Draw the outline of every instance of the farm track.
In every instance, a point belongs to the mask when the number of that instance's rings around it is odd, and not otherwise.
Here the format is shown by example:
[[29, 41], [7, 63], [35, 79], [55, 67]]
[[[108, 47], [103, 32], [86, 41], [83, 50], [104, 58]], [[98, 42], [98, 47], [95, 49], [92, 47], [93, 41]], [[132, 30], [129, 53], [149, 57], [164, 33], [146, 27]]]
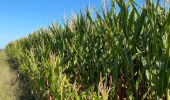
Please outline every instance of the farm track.
[[5, 52], [4, 51], [0, 51], [0, 100], [18, 100], [19, 98], [19, 94], [20, 96], [21, 91], [19, 87], [20, 82], [21, 81], [17, 80], [17, 74], [16, 70], [12, 69], [9, 64], [8, 61], [8, 57], [7, 57]]

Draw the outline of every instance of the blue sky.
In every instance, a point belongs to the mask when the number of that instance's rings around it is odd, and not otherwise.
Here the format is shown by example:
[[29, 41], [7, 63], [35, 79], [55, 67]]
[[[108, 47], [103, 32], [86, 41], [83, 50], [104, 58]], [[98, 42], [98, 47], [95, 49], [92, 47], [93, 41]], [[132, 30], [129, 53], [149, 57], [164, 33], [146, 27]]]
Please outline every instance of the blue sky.
[[27, 36], [28, 34], [33, 32], [33, 31], [42, 27], [46, 27], [52, 23], [52, 22], [56, 21], [60, 23], [62, 22], [62, 16], [65, 15], [70, 16], [73, 12], [79, 12], [81, 8], [82, 9], [89, 5], [99, 7], [101, 2], [99, 1], [101, 0], [0, 0], [0, 48], [4, 48], [6, 44], [10, 42], [11, 41], [15, 40], [24, 36]]
[[[9, 42], [26, 36], [30, 33], [34, 32], [33, 31], [42, 27], [46, 27], [55, 21], [59, 22], [61, 25], [62, 21], [62, 17], [63, 15], [72, 16], [70, 15], [74, 12], [79, 12], [81, 8], [82, 9], [89, 5], [92, 6], [99, 8], [101, 3], [101, 0], [0, 0], [0, 48], [4, 48]], [[141, 0], [135, 0], [139, 3], [140, 3]]]

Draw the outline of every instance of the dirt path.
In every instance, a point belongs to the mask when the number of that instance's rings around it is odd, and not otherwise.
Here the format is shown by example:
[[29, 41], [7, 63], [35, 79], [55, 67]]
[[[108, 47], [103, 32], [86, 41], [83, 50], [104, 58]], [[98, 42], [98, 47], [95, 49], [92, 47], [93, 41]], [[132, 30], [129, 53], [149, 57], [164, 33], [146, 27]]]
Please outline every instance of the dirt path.
[[8, 60], [6, 55], [5, 52], [1, 51], [0, 52], [0, 100], [18, 100], [19, 98], [20, 91], [19, 86], [19, 81], [20, 80], [16, 81], [17, 76], [17, 74], [14, 70], [13, 71], [10, 67], [7, 61]]

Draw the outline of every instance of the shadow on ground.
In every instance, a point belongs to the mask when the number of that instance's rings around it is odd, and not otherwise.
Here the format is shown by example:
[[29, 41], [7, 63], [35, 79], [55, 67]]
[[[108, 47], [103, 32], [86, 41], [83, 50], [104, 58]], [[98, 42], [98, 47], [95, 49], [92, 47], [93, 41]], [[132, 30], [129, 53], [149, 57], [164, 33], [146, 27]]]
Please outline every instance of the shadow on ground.
[[11, 60], [9, 59], [6, 61], [8, 62], [11, 69], [11, 70], [16, 72], [17, 74], [17, 78], [15, 79], [14, 80], [11, 84], [14, 85], [17, 83], [19, 83], [19, 85], [18, 85], [20, 90], [19, 93], [20, 91], [19, 98], [21, 100], [36, 100], [36, 99], [31, 93], [31, 88], [30, 90], [29, 85], [26, 79], [24, 79], [21, 75], [20, 76], [18, 72], [19, 68], [18, 70], [18, 64], [17, 64]]

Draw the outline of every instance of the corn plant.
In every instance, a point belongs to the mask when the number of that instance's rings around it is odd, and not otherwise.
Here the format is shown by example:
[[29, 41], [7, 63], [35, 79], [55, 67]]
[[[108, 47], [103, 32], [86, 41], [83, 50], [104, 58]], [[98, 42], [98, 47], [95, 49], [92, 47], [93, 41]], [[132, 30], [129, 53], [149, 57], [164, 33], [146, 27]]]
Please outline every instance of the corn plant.
[[68, 20], [65, 20], [63, 26], [55, 23], [49, 26], [47, 29], [43, 28], [34, 32], [27, 37], [10, 43], [6, 48], [7, 53], [11, 59], [19, 65], [19, 71], [22, 76], [24, 76], [37, 99], [73, 99], [81, 100], [82, 99], [114, 99], [118, 100], [127, 99], [141, 100], [146, 99], [148, 100], [153, 99], [165, 99], [169, 100], [170, 96], [169, 88], [170, 84], [170, 34], [170, 10], [166, 10], [165, 7], [162, 7], [159, 0], [155, 3], [151, 0], [146, 0], [141, 8], [134, 0], [129, 0], [126, 2], [123, 0], [111, 0], [111, 8], [102, 7], [98, 10], [94, 9], [95, 16], [92, 16], [90, 10], [87, 8]]

